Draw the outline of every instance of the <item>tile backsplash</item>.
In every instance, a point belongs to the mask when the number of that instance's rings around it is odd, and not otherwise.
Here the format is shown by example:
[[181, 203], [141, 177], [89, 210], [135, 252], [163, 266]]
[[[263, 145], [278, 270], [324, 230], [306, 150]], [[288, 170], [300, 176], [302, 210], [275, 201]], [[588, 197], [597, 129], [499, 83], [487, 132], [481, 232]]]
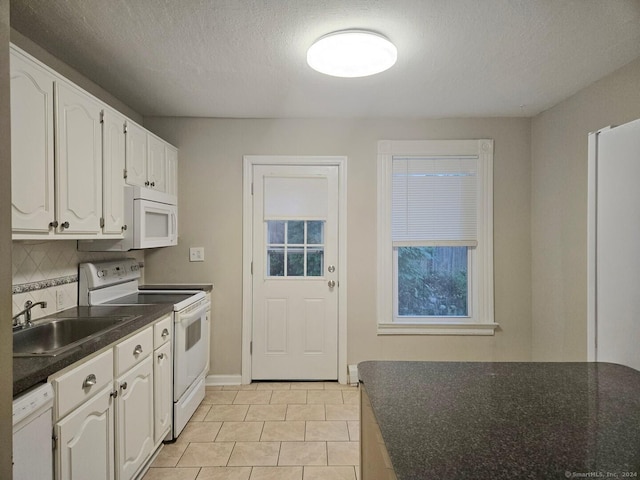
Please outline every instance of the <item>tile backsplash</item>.
[[135, 258], [140, 262], [144, 261], [144, 251], [116, 252], [81, 252], [77, 250], [77, 242], [69, 240], [44, 241], [12, 241], [12, 285], [13, 315], [22, 310], [27, 299], [35, 302], [43, 300], [47, 302], [47, 308], [43, 309], [37, 307], [32, 311], [34, 319], [78, 305], [78, 264], [84, 262], [109, 260], [123, 258]]

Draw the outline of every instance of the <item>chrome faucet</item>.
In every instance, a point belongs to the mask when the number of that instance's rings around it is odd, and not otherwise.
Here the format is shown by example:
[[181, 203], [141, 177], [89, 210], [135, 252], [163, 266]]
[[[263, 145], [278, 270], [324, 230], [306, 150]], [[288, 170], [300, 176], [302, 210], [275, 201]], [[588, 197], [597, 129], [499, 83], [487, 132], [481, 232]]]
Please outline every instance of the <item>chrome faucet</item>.
[[[41, 301], [34, 303], [28, 299], [24, 306], [24, 310], [12, 317], [14, 327], [19, 326], [23, 328], [32, 326], [31, 313], [31, 309], [39, 305], [43, 308], [47, 307], [47, 301]], [[24, 314], [24, 320], [25, 321], [21, 322], [17, 319]]]

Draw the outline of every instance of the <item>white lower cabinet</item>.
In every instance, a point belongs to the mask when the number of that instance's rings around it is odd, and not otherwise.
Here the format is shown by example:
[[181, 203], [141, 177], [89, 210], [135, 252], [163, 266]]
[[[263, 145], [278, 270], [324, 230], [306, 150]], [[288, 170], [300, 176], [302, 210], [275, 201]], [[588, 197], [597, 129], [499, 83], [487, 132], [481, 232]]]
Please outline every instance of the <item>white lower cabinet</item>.
[[116, 409], [116, 456], [117, 474], [116, 479], [122, 480], [131, 478], [146, 461], [154, 448], [153, 388], [153, 368], [152, 359], [149, 354], [147, 357], [117, 380], [119, 394], [117, 398]]
[[56, 438], [55, 465], [55, 480], [131, 480], [139, 473], [171, 428], [172, 416], [172, 373], [171, 342], [164, 340], [169, 338], [171, 324], [169, 315], [156, 323], [155, 330], [162, 326], [159, 334], [165, 343], [154, 350], [154, 326], [147, 327], [87, 360], [83, 360], [50, 378], [56, 397], [54, 413], [54, 434]]
[[56, 447], [56, 467], [55, 471], [57, 479], [74, 480], [86, 479], [97, 480], [114, 480], [114, 409], [113, 405], [112, 386], [108, 386], [73, 411], [55, 425]]
[[154, 351], [154, 443], [157, 445], [164, 439], [171, 430], [172, 426], [173, 404], [172, 390], [173, 386], [172, 381], [172, 367], [171, 344], [166, 342], [163, 346]]

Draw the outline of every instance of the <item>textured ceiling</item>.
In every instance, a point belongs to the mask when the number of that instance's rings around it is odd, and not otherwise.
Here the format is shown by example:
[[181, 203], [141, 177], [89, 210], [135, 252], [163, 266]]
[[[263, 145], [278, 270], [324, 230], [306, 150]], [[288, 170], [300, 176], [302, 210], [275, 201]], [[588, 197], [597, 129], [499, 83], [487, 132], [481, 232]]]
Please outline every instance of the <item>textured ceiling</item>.
[[[11, 26], [73, 67], [143, 115], [229, 117], [410, 117], [531, 116], [548, 108], [582, 88], [640, 56], [640, 0], [69, 0], [11, 0]], [[370, 78], [342, 79], [321, 75], [306, 66], [306, 49], [319, 37], [332, 31], [351, 28], [374, 30], [385, 35], [398, 46], [398, 62], [391, 70]]]

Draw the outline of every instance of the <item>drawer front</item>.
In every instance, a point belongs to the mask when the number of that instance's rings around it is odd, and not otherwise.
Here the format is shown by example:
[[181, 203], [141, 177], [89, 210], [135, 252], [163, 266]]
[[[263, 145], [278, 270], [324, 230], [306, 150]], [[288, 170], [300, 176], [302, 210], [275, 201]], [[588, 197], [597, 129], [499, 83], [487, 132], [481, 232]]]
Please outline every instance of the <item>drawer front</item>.
[[130, 368], [138, 363], [152, 353], [153, 347], [153, 327], [149, 327], [144, 330], [121, 342], [115, 346], [115, 373], [117, 377]]
[[109, 349], [101, 354], [89, 360], [75, 368], [52, 380], [52, 384], [56, 393], [55, 412], [56, 417], [54, 421], [63, 417], [72, 410], [83, 402], [87, 400], [100, 391], [106, 386], [113, 384], [113, 350]]
[[154, 349], [156, 349], [170, 341], [173, 335], [173, 315], [171, 314], [159, 321], [154, 325]]

